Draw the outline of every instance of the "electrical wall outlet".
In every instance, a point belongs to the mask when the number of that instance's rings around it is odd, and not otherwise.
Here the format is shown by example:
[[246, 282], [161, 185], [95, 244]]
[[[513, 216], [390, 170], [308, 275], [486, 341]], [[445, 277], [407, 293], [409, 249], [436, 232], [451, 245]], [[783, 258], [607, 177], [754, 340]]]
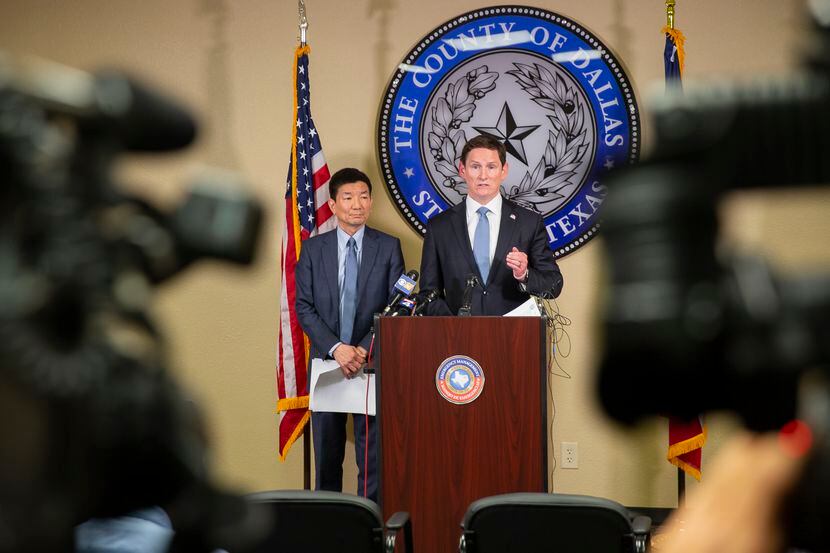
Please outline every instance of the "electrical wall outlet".
[[578, 469], [578, 446], [577, 442], [563, 442], [561, 444], [561, 468], [566, 469]]

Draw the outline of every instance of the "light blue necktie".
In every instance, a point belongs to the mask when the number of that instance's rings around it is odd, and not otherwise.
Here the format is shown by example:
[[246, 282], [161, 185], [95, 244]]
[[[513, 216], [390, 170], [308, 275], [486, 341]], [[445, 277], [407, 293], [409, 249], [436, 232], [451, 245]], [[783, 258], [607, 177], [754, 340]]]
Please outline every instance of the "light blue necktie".
[[358, 266], [356, 248], [356, 243], [354, 237], [350, 237], [347, 243], [341, 310], [340, 340], [345, 344], [351, 344], [353, 330], [356, 310], [356, 302], [357, 296], [356, 292], [358, 273]]
[[489, 253], [490, 247], [490, 230], [487, 215], [490, 211], [487, 207], [480, 207], [477, 211], [479, 218], [474, 235], [473, 251], [475, 260], [478, 267], [484, 284], [488, 281], [490, 267]]

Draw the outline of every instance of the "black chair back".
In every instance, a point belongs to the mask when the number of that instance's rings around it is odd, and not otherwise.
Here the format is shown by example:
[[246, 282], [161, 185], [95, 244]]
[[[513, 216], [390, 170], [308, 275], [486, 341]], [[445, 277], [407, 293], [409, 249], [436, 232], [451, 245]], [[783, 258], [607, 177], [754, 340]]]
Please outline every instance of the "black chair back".
[[465, 553], [503, 553], [539, 551], [547, 551], [561, 553], [626, 553], [644, 550], [650, 528], [643, 520], [638, 521], [638, 532], [634, 531], [629, 513], [622, 505], [610, 500], [596, 497], [561, 494], [529, 493], [515, 493], [484, 498], [471, 504], [463, 520], [461, 550]]
[[381, 553], [384, 547], [384, 526], [379, 508], [374, 502], [357, 496], [333, 492], [298, 490], [256, 492], [247, 496], [252, 503], [267, 505], [273, 516], [274, 526], [266, 541], [252, 553], [295, 551], [308, 551], [332, 553]]

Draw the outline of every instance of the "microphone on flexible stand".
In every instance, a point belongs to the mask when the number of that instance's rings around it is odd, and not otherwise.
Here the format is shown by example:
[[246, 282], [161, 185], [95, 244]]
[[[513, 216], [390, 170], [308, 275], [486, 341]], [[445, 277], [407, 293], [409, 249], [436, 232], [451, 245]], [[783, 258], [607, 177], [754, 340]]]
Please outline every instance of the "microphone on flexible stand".
[[394, 289], [396, 293], [380, 315], [385, 316], [389, 315], [393, 309], [403, 297], [407, 297], [410, 296], [416, 285], [419, 275], [418, 271], [414, 270], [410, 270], [406, 274], [402, 274], [395, 284]]
[[438, 291], [433, 289], [428, 289], [426, 290], [422, 290], [415, 296], [416, 304], [411, 316], [422, 316], [423, 312], [428, 304], [440, 297]]
[[471, 316], [472, 291], [476, 286], [480, 285], [480, 281], [476, 275], [471, 273], [467, 276], [465, 289], [463, 294], [462, 305], [459, 309], [457, 315], [460, 316]]

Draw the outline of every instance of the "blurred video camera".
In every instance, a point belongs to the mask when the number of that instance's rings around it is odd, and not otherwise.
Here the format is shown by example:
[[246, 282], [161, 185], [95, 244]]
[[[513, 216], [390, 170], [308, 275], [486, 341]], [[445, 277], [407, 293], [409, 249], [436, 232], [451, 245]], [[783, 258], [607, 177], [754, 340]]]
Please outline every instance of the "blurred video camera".
[[197, 182], [187, 198], [171, 212], [158, 209], [143, 199], [120, 192], [111, 175], [114, 163], [124, 152], [159, 152], [183, 148], [193, 141], [197, 128], [191, 116], [174, 102], [122, 74], [108, 71], [92, 75], [49, 63], [25, 64], [0, 56], [0, 173], [5, 178], [0, 193], [0, 552], [73, 550], [73, 526], [91, 517], [111, 517], [149, 506], [163, 506], [173, 519], [177, 531], [172, 550], [206, 551], [243, 540], [251, 525], [243, 501], [212, 486], [204, 465], [206, 449], [199, 413], [184, 398], [164, 368], [163, 339], [148, 312], [153, 287], [200, 259], [210, 258], [248, 265], [253, 260], [262, 214], [260, 203], [223, 177]]
[[830, 550], [830, 529], [823, 520], [830, 509], [830, 392], [825, 382], [830, 370], [830, 274], [777, 276], [762, 258], [728, 256], [718, 242], [717, 204], [729, 190], [829, 185], [830, 171], [830, 1], [810, 2], [814, 40], [803, 71], [786, 79], [692, 88], [687, 85], [682, 94], [668, 94], [654, 106], [656, 148], [649, 160], [610, 176], [603, 225], [611, 281], [604, 313], [605, 350], [598, 378], [599, 395], [606, 410], [616, 420], [630, 424], [647, 415], [669, 415], [690, 419], [707, 410], [729, 410], [738, 414], [749, 428], [759, 431], [775, 429], [798, 416], [809, 423], [816, 439], [813, 455], [790, 509], [791, 544], [811, 551]]

